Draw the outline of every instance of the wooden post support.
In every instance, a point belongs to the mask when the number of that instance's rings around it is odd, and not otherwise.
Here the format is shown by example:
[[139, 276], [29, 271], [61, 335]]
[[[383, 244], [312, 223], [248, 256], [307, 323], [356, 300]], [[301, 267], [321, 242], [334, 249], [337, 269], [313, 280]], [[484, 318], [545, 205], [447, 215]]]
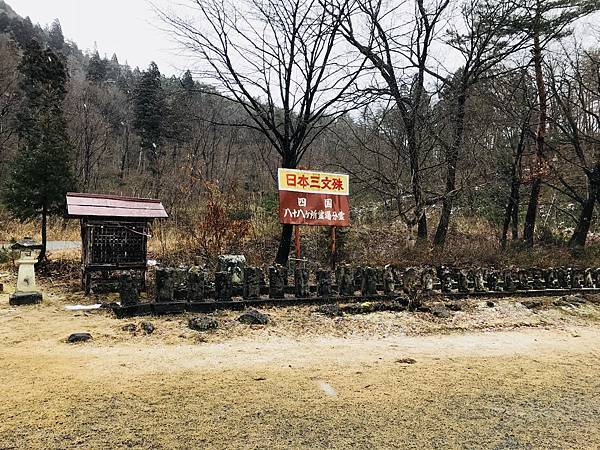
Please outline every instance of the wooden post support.
[[299, 224], [294, 226], [295, 240], [295, 256], [296, 260], [295, 263], [295, 267], [297, 270], [300, 266], [300, 253], [301, 255], [300, 248], [300, 228]]

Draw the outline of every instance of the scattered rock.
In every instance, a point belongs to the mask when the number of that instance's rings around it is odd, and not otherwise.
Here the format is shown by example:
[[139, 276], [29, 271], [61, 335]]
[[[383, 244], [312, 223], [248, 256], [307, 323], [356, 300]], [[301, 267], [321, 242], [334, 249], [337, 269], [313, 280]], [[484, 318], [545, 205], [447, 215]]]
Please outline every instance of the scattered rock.
[[535, 300], [531, 300], [529, 301], [521, 301], [522, 305], [529, 309], [538, 309], [542, 307], [543, 305], [542, 301]]
[[211, 330], [218, 328], [219, 324], [217, 320], [211, 317], [196, 316], [189, 318], [188, 323], [188, 327], [194, 330], [203, 332]]
[[458, 301], [454, 301], [456, 302], [449, 302], [445, 304], [445, 307], [450, 310], [453, 311], [462, 311], [462, 302]]
[[255, 324], [260, 325], [265, 325], [269, 322], [268, 316], [256, 310], [248, 310], [239, 316], [237, 319], [240, 323], [251, 325]]
[[411, 358], [400, 358], [395, 361], [396, 363], [407, 364], [415, 364], [417, 361], [415, 359]]
[[344, 314], [343, 313], [339, 305], [335, 304], [325, 304], [319, 306], [315, 308], [314, 312], [330, 317], [342, 316]]
[[130, 332], [134, 333], [137, 329], [137, 327], [134, 323], [130, 323], [123, 326], [121, 327], [122, 331]]
[[450, 318], [452, 315], [450, 311], [443, 305], [437, 305], [431, 308], [431, 313], [436, 317], [444, 319]]
[[410, 305], [410, 300], [406, 297], [399, 297], [394, 300], [394, 303], [405, 309]]
[[13, 306], [22, 305], [28, 305], [37, 304], [42, 301], [42, 294], [38, 292], [15, 292], [9, 296], [9, 304]]
[[559, 300], [560, 302], [572, 304], [580, 304], [585, 303], [586, 300], [580, 295], [575, 294], [577, 295], [568, 295], [560, 297]]
[[144, 321], [140, 323], [140, 326], [144, 333], [148, 335], [152, 334], [155, 330], [155, 329], [154, 325], [150, 322], [146, 321]]
[[85, 342], [91, 339], [92, 339], [92, 337], [90, 333], [82, 332], [84, 333], [74, 333], [69, 336], [67, 340], [70, 343]]
[[497, 305], [492, 301], [488, 300], [487, 302], [486, 300], [486, 306], [492, 308], [490, 307], [494, 307]]

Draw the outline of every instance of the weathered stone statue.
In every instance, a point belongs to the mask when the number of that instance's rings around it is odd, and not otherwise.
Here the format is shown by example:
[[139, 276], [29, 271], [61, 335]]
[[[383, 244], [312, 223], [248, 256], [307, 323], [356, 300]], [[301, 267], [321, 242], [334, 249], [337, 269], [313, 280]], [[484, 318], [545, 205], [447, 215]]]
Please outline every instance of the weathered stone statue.
[[557, 272], [558, 287], [561, 288], [569, 288], [570, 286], [570, 278], [569, 271], [563, 267], [559, 267], [561, 268], [558, 268], [556, 274]]
[[332, 295], [331, 282], [331, 271], [320, 269], [316, 271], [317, 289], [317, 297], [328, 297]]
[[531, 289], [531, 286], [529, 282], [529, 278], [528, 271], [526, 270], [519, 270], [517, 273], [517, 278], [518, 282], [517, 283], [518, 289], [526, 291]]
[[286, 273], [281, 265], [277, 264], [274, 266], [269, 267], [269, 298], [284, 298], [285, 294], [285, 281]]
[[594, 287], [596, 288], [600, 288], [600, 268], [595, 268], [597, 269], [591, 269], [592, 271], [592, 276], [594, 283]]
[[394, 271], [390, 264], [384, 267], [383, 279], [383, 283], [384, 293], [387, 295], [392, 294], [395, 290], [395, 278]]
[[304, 268], [297, 268], [294, 273], [295, 295], [298, 298], [305, 298], [309, 297], [309, 273], [308, 269]]
[[363, 268], [359, 267], [357, 267], [354, 272], [354, 284], [355, 290], [362, 290], [362, 288]]
[[583, 288], [584, 284], [584, 274], [581, 269], [573, 268], [571, 272], [571, 288], [575, 289], [579, 289]]
[[188, 269], [184, 267], [179, 267], [172, 270], [171, 274], [173, 281], [173, 299], [177, 301], [183, 301], [187, 300], [188, 290], [187, 282], [188, 276]]
[[233, 293], [232, 272], [223, 271], [221, 272], [215, 272], [215, 293], [217, 301], [231, 301]]
[[489, 291], [494, 291], [492, 292], [498, 291], [498, 272], [494, 269], [492, 269], [488, 271], [486, 279], [487, 283], [487, 287]]
[[139, 303], [139, 292], [138, 288], [137, 283], [130, 274], [122, 274], [119, 279], [119, 290], [120, 300], [121, 306], [126, 306], [135, 305]]
[[208, 272], [200, 267], [198, 266], [191, 266], [187, 274], [187, 298], [189, 302], [201, 302], [205, 300], [208, 281]]
[[487, 290], [485, 284], [484, 269], [480, 268], [477, 268], [474, 273], [474, 290], [477, 292], [484, 292]]
[[257, 267], [250, 267], [244, 267], [243, 288], [243, 299], [256, 299], [260, 297], [260, 284], [262, 277], [262, 270]]
[[533, 279], [532, 284], [533, 289], [537, 290], [541, 290], [545, 289], [545, 284], [543, 271], [535, 267], [532, 271], [532, 275]]
[[448, 267], [441, 266], [440, 275], [438, 276], [440, 280], [441, 286], [441, 291], [444, 293], [448, 293], [452, 292], [453, 285], [453, 281], [452, 272]]
[[218, 263], [219, 271], [223, 272], [226, 271], [232, 273], [232, 283], [235, 285], [242, 285], [243, 279], [244, 269], [246, 265], [246, 259], [244, 255], [232, 255], [220, 255], [218, 259]]
[[355, 286], [353, 272], [351, 267], [347, 264], [343, 264], [338, 267], [338, 276], [337, 280], [338, 288], [339, 295], [344, 296], [353, 296], [355, 291]]
[[508, 269], [507, 269], [504, 274], [503, 290], [506, 292], [514, 292], [516, 289], [516, 285], [513, 276], [512, 270]]
[[594, 282], [592, 274], [592, 269], [588, 268], [586, 268], [584, 272], [584, 287], [589, 288], [594, 288]]
[[428, 267], [422, 270], [420, 283], [422, 291], [429, 292], [433, 291], [434, 285], [434, 277], [435, 273], [433, 269]]
[[362, 275], [361, 280], [362, 278], [361, 292], [362, 296], [371, 296], [377, 294], [376, 275], [376, 270], [372, 267], [365, 267], [362, 271]]
[[415, 293], [417, 290], [417, 285], [418, 281], [416, 269], [412, 267], [405, 269], [402, 280], [403, 286], [403, 291], [409, 295]]
[[556, 289], [560, 287], [556, 269], [555, 269], [551, 267], [545, 271], [545, 279], [546, 289]]
[[173, 275], [174, 269], [166, 267], [157, 267], [155, 274], [156, 292], [155, 296], [156, 298], [156, 302], [162, 303], [163, 302], [169, 302], [173, 301], [174, 295], [174, 282]]
[[460, 269], [458, 273], [458, 291], [462, 293], [467, 293], [471, 290], [469, 290], [468, 279], [468, 273], [466, 269]]

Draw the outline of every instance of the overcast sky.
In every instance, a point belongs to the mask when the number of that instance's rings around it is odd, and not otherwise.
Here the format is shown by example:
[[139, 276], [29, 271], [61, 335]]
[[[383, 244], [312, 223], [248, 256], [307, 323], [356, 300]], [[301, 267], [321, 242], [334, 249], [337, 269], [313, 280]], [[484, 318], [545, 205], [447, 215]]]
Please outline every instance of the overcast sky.
[[[33, 23], [38, 23], [43, 26], [52, 22], [56, 17], [60, 20], [65, 38], [75, 41], [81, 50], [92, 51], [96, 45], [101, 57], [105, 54], [109, 57], [116, 53], [121, 63], [127, 61], [132, 68], [138, 66], [142, 69], [146, 68], [151, 61], [155, 61], [164, 75], [181, 75], [193, 62], [183, 56], [165, 32], [160, 30], [161, 23], [152, 8], [149, 0], [5, 0], [21, 17], [29, 16]], [[578, 34], [586, 43], [597, 42], [597, 26], [599, 14], [584, 19], [578, 26]], [[177, 7], [182, 3], [174, 0], [152, 0], [152, 3], [162, 8], [181, 10]]]
[[[163, 32], [158, 29], [160, 23], [147, 0], [5, 0], [21, 17], [29, 16], [34, 24], [39, 23], [43, 26], [52, 22], [55, 18], [59, 19], [66, 39], [74, 40], [80, 49], [93, 51], [95, 43], [101, 56], [105, 54], [110, 58], [114, 51], [122, 64], [127, 61], [132, 68], [138, 66], [142, 69], [146, 68], [151, 61], [156, 61], [162, 73], [180, 75], [187, 67], [187, 60], [178, 54], [176, 47]], [[160, 0], [152, 2], [160, 5], [170, 3], [165, 0]]]

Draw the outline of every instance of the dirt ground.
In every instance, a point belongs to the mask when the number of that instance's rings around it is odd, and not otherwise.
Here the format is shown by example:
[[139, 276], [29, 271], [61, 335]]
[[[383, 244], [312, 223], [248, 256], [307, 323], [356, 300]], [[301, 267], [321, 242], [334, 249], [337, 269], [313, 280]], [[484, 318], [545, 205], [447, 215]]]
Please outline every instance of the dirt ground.
[[[380, 313], [332, 318], [314, 313], [312, 307], [264, 309], [271, 319], [267, 326], [246, 326], [236, 321], [237, 312], [214, 313], [220, 329], [204, 333], [189, 330], [186, 315], [118, 320], [107, 311], [66, 311], [64, 305], [84, 302], [82, 296], [48, 287], [43, 305], [10, 307], [7, 295], [0, 294], [0, 448], [434, 448], [600, 448], [600, 306], [594, 303], [529, 310], [516, 299], [499, 300], [491, 307], [482, 300], [472, 300], [444, 320], [427, 313]], [[134, 323], [138, 329], [141, 320], [150, 320], [157, 329], [152, 335], [121, 330], [124, 325]], [[93, 341], [69, 345], [64, 338], [77, 331], [91, 332]]]

